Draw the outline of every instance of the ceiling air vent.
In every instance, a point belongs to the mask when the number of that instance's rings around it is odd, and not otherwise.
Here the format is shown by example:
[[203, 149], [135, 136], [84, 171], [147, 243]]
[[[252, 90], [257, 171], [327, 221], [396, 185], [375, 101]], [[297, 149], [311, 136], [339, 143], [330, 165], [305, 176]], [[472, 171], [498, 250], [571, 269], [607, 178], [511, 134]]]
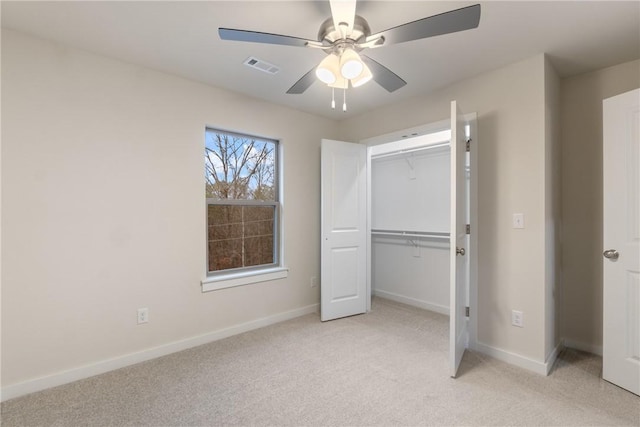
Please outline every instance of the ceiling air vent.
[[254, 57], [249, 57], [244, 61], [244, 65], [246, 65], [250, 67], [269, 74], [275, 74], [279, 72], [280, 68], [274, 65]]

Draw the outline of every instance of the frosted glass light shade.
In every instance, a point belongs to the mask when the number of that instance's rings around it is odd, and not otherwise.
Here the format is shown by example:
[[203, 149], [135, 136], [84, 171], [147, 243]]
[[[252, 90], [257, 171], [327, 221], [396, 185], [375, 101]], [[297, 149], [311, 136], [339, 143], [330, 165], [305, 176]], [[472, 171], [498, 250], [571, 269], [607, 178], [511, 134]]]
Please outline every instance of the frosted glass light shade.
[[342, 75], [338, 75], [336, 81], [333, 83], [327, 85], [330, 87], [340, 89], [348, 89], [349, 81], [341, 76]]
[[331, 84], [335, 83], [338, 77], [339, 63], [338, 57], [334, 54], [330, 54], [322, 60], [316, 69], [316, 75], [319, 80], [326, 84]]
[[340, 73], [344, 78], [349, 80], [353, 79], [357, 77], [362, 73], [364, 66], [358, 54], [353, 49], [347, 48], [349, 49], [345, 49], [340, 58]]
[[361, 86], [368, 82], [373, 78], [372, 74], [370, 70], [367, 66], [363, 64], [363, 69], [360, 75], [356, 78], [351, 80], [351, 83], [354, 88], [357, 87]]

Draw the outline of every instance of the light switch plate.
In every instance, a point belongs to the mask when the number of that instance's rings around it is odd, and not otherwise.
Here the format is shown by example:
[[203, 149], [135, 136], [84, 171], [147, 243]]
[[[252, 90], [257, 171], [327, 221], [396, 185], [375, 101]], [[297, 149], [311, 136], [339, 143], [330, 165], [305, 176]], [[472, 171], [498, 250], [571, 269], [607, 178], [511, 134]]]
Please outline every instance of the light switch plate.
[[513, 216], [513, 228], [516, 229], [521, 229], [525, 228], [524, 223], [524, 214], [522, 213], [514, 213]]

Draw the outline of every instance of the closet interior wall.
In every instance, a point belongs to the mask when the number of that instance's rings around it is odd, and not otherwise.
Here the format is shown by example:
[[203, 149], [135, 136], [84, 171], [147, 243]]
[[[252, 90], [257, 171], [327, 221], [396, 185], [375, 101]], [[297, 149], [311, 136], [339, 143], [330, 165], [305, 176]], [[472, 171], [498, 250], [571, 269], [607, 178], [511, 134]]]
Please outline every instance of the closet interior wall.
[[372, 294], [448, 315], [450, 285], [449, 280], [450, 180], [450, 148], [448, 144], [389, 154], [371, 157], [371, 218]]

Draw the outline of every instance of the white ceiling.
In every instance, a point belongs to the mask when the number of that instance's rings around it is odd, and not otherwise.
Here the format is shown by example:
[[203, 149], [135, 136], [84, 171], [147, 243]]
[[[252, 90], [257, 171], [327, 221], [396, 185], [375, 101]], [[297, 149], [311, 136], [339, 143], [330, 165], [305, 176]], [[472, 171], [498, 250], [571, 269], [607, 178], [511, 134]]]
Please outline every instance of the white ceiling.
[[[426, 94], [438, 88], [540, 53], [547, 53], [561, 76], [565, 77], [640, 58], [640, 1], [594, 1], [497, 1], [483, 2], [480, 24], [477, 29], [368, 50], [367, 54], [393, 71], [408, 82], [406, 86], [390, 94], [373, 82], [347, 92], [348, 112], [330, 110], [331, 90], [317, 81], [303, 95], [289, 95], [285, 93], [300, 77], [320, 62], [325, 54], [321, 50], [220, 40], [216, 29], [223, 27], [252, 30], [316, 39], [320, 24], [331, 15], [328, 1], [237, 1], [149, 1], [59, 2], [1, 1], [2, 26], [227, 89], [325, 117], [340, 119], [421, 94]], [[374, 33], [414, 20], [477, 3], [445, 1], [358, 1], [357, 13], [367, 19]], [[241, 63], [250, 55], [281, 67], [279, 74], [271, 75], [246, 67]]]

